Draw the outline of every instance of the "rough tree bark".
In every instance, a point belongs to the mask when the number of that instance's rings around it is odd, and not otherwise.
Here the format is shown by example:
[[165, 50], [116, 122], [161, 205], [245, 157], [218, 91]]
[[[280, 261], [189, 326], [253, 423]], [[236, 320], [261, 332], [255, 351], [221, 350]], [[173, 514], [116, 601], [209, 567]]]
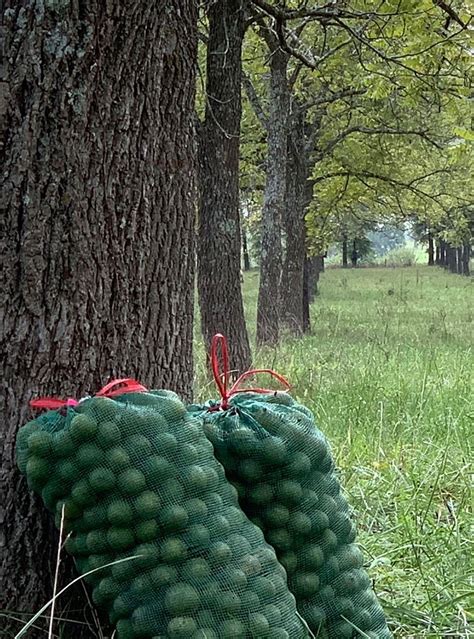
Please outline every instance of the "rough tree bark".
[[428, 265], [432, 267], [435, 263], [434, 256], [434, 242], [433, 237], [431, 233], [429, 233], [428, 236]]
[[469, 244], [464, 244], [463, 246], [463, 250], [462, 259], [463, 267], [462, 271], [463, 275], [469, 276], [470, 274], [470, 262], [471, 248]]
[[[1, 608], [23, 619], [51, 597], [57, 540], [49, 518], [16, 469], [14, 447], [17, 428], [31, 417], [27, 402], [34, 396], [46, 394], [75, 397], [94, 392], [111, 377], [134, 376], [150, 387], [166, 386], [189, 396], [192, 383], [193, 251], [195, 148], [193, 117], [197, 38], [197, 8], [191, 0], [150, 3], [142, 0], [107, 3], [91, 0], [85, 10], [83, 3], [6, 0], [3, 6], [3, 48], [7, 52], [2, 85], [0, 133], [1, 244], [2, 268], [0, 335], [3, 376], [0, 398], [3, 443], [1, 480], [3, 515]], [[57, 601], [57, 615], [68, 608], [67, 617], [91, 621], [83, 592], [78, 605], [66, 594]], [[66, 627], [65, 636], [98, 636], [87, 625]], [[19, 623], [2, 618], [5, 633], [18, 631]], [[59, 588], [71, 577], [62, 563]], [[45, 636], [39, 629], [29, 636]]]
[[241, 241], [239, 195], [239, 162], [241, 107], [241, 77], [242, 71], [241, 52], [245, 26], [245, 0], [219, 0], [211, 5], [208, 12], [209, 30], [207, 49], [207, 74], [206, 87], [207, 99], [204, 123], [200, 130], [199, 150], [200, 166], [199, 180], [200, 186], [198, 249], [198, 286], [202, 333], [208, 349], [214, 334], [220, 332], [228, 337], [231, 365], [232, 370], [242, 371], [248, 369], [251, 363], [251, 353], [245, 321], [241, 287]]
[[280, 281], [282, 266], [281, 228], [284, 211], [286, 184], [286, 162], [281, 159], [286, 157], [287, 144], [288, 94], [287, 75], [288, 55], [276, 46], [272, 52], [270, 63], [271, 74], [269, 96], [269, 113], [268, 122], [266, 180], [262, 218], [260, 276], [257, 311], [257, 344], [275, 344], [279, 337], [279, 315]]
[[343, 236], [342, 247], [342, 267], [344, 268], [348, 268], [348, 249], [347, 236]]
[[299, 335], [309, 329], [309, 311], [304, 309], [304, 275], [306, 248], [306, 237], [305, 216], [306, 204], [305, 200], [306, 184], [308, 179], [304, 143], [304, 112], [296, 109], [289, 121], [287, 152], [286, 198], [284, 214], [284, 226], [286, 242], [285, 255], [282, 272], [280, 296], [280, 315], [282, 323], [294, 334]]

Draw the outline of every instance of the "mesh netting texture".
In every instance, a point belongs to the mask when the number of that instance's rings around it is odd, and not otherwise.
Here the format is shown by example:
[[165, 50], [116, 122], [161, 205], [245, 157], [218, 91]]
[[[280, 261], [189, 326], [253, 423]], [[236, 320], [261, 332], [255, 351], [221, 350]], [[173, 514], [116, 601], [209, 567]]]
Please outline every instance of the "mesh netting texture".
[[356, 534], [347, 502], [341, 492], [328, 442], [315, 425], [311, 411], [297, 403], [286, 393], [259, 394], [243, 393], [231, 397], [227, 410], [215, 410], [218, 402], [210, 402], [205, 406], [189, 406], [189, 411], [202, 417], [206, 434], [213, 445], [215, 454], [224, 467], [228, 478], [237, 489], [240, 505], [244, 512], [264, 532], [265, 538], [275, 549], [279, 560], [287, 571], [289, 588], [295, 595], [299, 612], [317, 637], [327, 639], [342, 639], [362, 636], [372, 639], [388, 639], [392, 636], [387, 627], [383, 612], [372, 589], [369, 577], [363, 567], [363, 556], [355, 542]]
[[240, 509], [235, 488], [228, 482], [198, 419], [189, 414], [176, 395], [167, 391], [125, 394], [114, 399], [95, 397], [83, 400], [76, 406], [45, 413], [18, 430], [17, 459], [21, 471], [26, 474], [29, 487], [40, 494], [60, 526], [63, 511], [65, 531], [70, 534], [66, 544], [81, 574], [100, 568], [84, 578], [93, 586], [93, 601], [107, 610], [120, 639], [144, 638], [241, 639], [298, 639], [308, 637], [308, 632], [296, 609], [295, 599], [288, 589], [285, 571], [277, 560], [274, 549], [265, 542], [262, 532]]

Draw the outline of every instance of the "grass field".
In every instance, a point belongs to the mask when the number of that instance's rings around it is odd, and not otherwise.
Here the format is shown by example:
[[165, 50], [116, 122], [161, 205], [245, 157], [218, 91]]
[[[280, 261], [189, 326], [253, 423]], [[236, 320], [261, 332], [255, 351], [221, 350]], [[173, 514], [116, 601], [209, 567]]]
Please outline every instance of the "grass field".
[[[472, 499], [474, 424], [473, 364], [474, 360], [474, 279], [445, 273], [439, 268], [419, 267], [400, 269], [327, 270], [320, 282], [320, 293], [312, 308], [312, 334], [302, 339], [283, 338], [279, 348], [256, 353], [255, 364], [269, 366], [286, 375], [293, 384], [293, 395], [313, 410], [320, 427], [331, 440], [344, 485], [357, 518], [360, 542], [365, 550], [371, 574], [396, 636], [404, 639], [424, 637], [473, 637], [474, 581], [474, 533]], [[249, 272], [244, 285], [249, 330], [254, 338], [258, 273]], [[197, 383], [200, 397], [215, 396], [214, 388], [205, 381], [202, 346], [198, 343]]]

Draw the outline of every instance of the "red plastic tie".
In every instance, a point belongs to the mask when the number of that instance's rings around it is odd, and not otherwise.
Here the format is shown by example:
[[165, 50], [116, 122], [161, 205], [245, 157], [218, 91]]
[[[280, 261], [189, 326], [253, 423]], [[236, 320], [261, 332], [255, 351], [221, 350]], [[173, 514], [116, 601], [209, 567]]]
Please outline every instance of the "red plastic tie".
[[[247, 371], [240, 375], [228, 391], [229, 375], [229, 361], [227, 341], [223, 335], [218, 333], [213, 338], [211, 344], [211, 364], [215, 381], [221, 397], [221, 403], [212, 409], [216, 410], [220, 408], [224, 410], [228, 408], [230, 398], [236, 394], [246, 392], [251, 392], [263, 394], [270, 394], [275, 392], [275, 389], [270, 389], [258, 387], [246, 388], [248, 387], [241, 388], [241, 383], [248, 378], [257, 374], [269, 374], [280, 382], [286, 391], [291, 388], [289, 382], [280, 374], [270, 369], [252, 369]], [[218, 350], [220, 346], [223, 369], [221, 373], [219, 366], [219, 357]]]
[[97, 392], [96, 396], [112, 397], [126, 393], [135, 392], [147, 392], [148, 389], [137, 381], [130, 378], [114, 379]]
[[60, 408], [64, 406], [73, 406], [78, 404], [79, 402], [73, 398], [63, 399], [48, 397], [44, 397], [29, 401], [32, 408], [45, 409], [52, 410]]
[[[95, 397], [114, 397], [125, 393], [134, 392], [146, 392], [147, 388], [134, 379], [128, 378], [114, 379], [96, 393]], [[30, 401], [30, 407], [37, 409], [43, 409], [52, 410], [68, 406], [75, 406], [80, 402], [73, 398], [63, 399], [51, 397], [43, 397]]]

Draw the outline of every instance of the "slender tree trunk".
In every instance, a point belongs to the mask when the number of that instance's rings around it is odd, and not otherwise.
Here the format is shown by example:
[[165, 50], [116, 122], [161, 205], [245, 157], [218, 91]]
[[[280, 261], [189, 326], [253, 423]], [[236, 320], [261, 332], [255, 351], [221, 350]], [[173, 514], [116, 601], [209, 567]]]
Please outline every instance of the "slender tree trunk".
[[248, 253], [247, 234], [245, 230], [246, 229], [242, 229], [242, 247], [243, 257], [244, 267], [244, 271], [249, 271], [251, 267], [250, 262], [249, 251]]
[[462, 264], [463, 266], [462, 271], [463, 275], [469, 276], [470, 274], [470, 260], [471, 248], [469, 244], [464, 244], [463, 246], [462, 259]]
[[463, 247], [459, 245], [456, 249], [457, 270], [458, 275], [463, 273]]
[[440, 240], [440, 265], [446, 268], [447, 266], [447, 245], [445, 241], [444, 240]]
[[304, 262], [303, 279], [303, 332], [307, 333], [311, 330], [310, 313], [310, 301], [309, 278], [309, 263], [310, 259], [306, 257]]
[[288, 99], [287, 71], [288, 55], [278, 48], [272, 52], [270, 63], [271, 76], [270, 83], [268, 130], [267, 141], [267, 170], [262, 219], [260, 277], [257, 312], [257, 344], [275, 344], [279, 337], [279, 315], [280, 281], [282, 266], [281, 228], [284, 211], [286, 187], [286, 165], [287, 137]]
[[353, 249], [351, 257], [352, 266], [355, 268], [357, 267], [358, 257], [357, 247], [357, 243], [355, 239], [353, 242]]
[[433, 238], [431, 233], [429, 233], [428, 236], [428, 264], [429, 266], [433, 266], [435, 262], [434, 261], [434, 243]]
[[[315, 265], [315, 257], [307, 257], [306, 224], [304, 220], [305, 235], [303, 281], [303, 332], [307, 333], [311, 331], [310, 312], [310, 304], [314, 301], [317, 291], [317, 278], [315, 279], [316, 268]], [[306, 141], [305, 146], [305, 181], [303, 191], [303, 218], [313, 198], [313, 182], [308, 178], [312, 169], [315, 165], [311, 160], [312, 145]]]
[[312, 303], [318, 293], [318, 284], [320, 276], [322, 269], [323, 260], [322, 256], [314, 256], [307, 258], [308, 282], [308, 298], [310, 303]]
[[323, 273], [325, 270], [325, 266], [324, 259], [325, 259], [324, 255], [319, 255], [315, 257], [316, 261], [316, 282], [320, 281], [319, 280], [320, 273]]
[[456, 248], [453, 247], [449, 244], [447, 244], [447, 250], [446, 248], [447, 258], [447, 265], [449, 270], [453, 273], [457, 273], [457, 253]]
[[[193, 381], [192, 356], [195, 171], [194, 96], [197, 43], [197, 10], [194, 1], [103, 3], [95, 0], [85, 3], [7, 1], [2, 10], [5, 59], [2, 104], [0, 166], [2, 260], [0, 344], [3, 383], [0, 394], [2, 447], [1, 500], [3, 508], [0, 609], [12, 611], [11, 618], [2, 617], [4, 636], [17, 632], [22, 625], [12, 618], [26, 619], [51, 597], [58, 538], [49, 516], [16, 470], [14, 447], [17, 428], [32, 417], [27, 404], [33, 395], [81, 396], [97, 391], [110, 377], [134, 376], [150, 387], [169, 387], [189, 397]], [[90, 622], [92, 616], [81, 586], [74, 602], [69, 591], [57, 601], [56, 616]], [[61, 631], [62, 636], [87, 637], [99, 636], [86, 625], [74, 624]], [[58, 589], [71, 578], [69, 562], [62, 560]], [[31, 637], [46, 636], [39, 629]]]
[[347, 268], [348, 266], [348, 251], [347, 236], [343, 235], [342, 248], [342, 264], [343, 268]]
[[306, 167], [304, 141], [304, 112], [296, 110], [290, 121], [288, 136], [287, 158], [286, 196], [284, 219], [286, 242], [285, 258], [282, 273], [280, 297], [282, 322], [294, 335], [302, 334], [305, 330], [305, 326], [309, 321], [309, 312], [304, 310], [304, 271], [306, 248], [305, 207], [306, 182], [308, 177]]
[[239, 189], [239, 161], [241, 106], [241, 52], [244, 33], [244, 0], [219, 0], [210, 6], [208, 14], [209, 30], [207, 49], [207, 70], [206, 89], [207, 99], [205, 119], [201, 129], [199, 149], [200, 165], [200, 198], [198, 248], [198, 285], [202, 333], [208, 349], [213, 335], [219, 332], [225, 334], [229, 341], [231, 369], [238, 371], [248, 370], [251, 363], [251, 353], [245, 321], [241, 287], [241, 245]]
[[437, 266], [441, 265], [441, 254], [440, 243], [438, 239], [436, 242], [436, 248], [435, 253], [436, 257], [435, 258], [435, 262]]

